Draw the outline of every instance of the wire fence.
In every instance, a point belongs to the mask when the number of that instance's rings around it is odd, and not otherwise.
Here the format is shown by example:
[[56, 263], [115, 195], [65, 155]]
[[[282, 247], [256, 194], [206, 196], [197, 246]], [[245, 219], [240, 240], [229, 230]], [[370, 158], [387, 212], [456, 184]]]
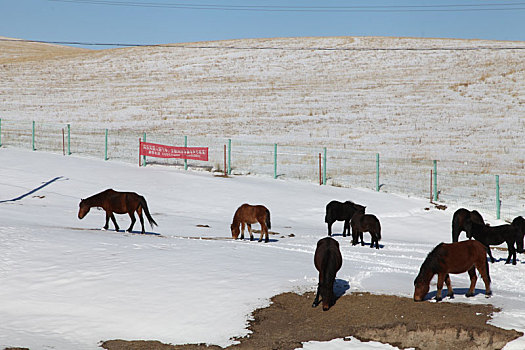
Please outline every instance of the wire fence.
[[[346, 149], [326, 149], [321, 145], [317, 147], [288, 146], [242, 140], [211, 137], [187, 137], [170, 133], [153, 133], [124, 130], [112, 130], [100, 128], [90, 128], [83, 126], [28, 122], [0, 119], [0, 146], [23, 148], [32, 150], [74, 155], [138, 164], [139, 138], [148, 142], [174, 146], [184, 146], [186, 141], [188, 147], [208, 147], [209, 162], [187, 160], [187, 167], [192, 170], [229, 172], [235, 175], [257, 174], [281, 178], [291, 178], [343, 187], [354, 187], [425, 198], [436, 198], [442, 204], [476, 209], [486, 216], [508, 220], [524, 213], [525, 187], [523, 172], [525, 165], [512, 159], [501, 159], [499, 166], [480, 161], [439, 160], [407, 158], [383, 157], [375, 153], [358, 152]], [[147, 164], [153, 164], [177, 167], [184, 167], [184, 160], [147, 157]]]

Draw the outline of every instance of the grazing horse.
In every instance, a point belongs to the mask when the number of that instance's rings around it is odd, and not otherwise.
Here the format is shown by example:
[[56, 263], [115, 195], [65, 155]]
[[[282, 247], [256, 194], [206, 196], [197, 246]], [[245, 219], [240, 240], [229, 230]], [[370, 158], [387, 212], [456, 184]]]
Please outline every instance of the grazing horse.
[[[508, 256], [505, 264], [509, 264], [512, 256], [512, 264], [516, 266], [516, 255], [515, 244], [517, 240], [523, 242], [519, 240], [520, 232], [520, 228], [518, 224], [512, 225], [513, 224], [508, 224], [496, 226], [491, 226], [481, 225], [474, 222], [468, 216], [465, 221], [465, 228], [468, 236], [480, 241], [485, 246], [492, 263], [494, 263], [494, 259], [491, 253], [490, 245], [499, 245], [505, 242], [507, 242]], [[523, 245], [522, 243], [520, 248], [519, 246], [520, 253], [523, 252]]]
[[131, 223], [127, 231], [131, 232], [136, 221], [134, 212], [136, 211], [139, 217], [142, 228], [142, 233], [145, 233], [142, 211], [144, 212], [152, 228], [157, 224], [153, 219], [150, 214], [145, 198], [142, 196], [132, 192], [119, 192], [112, 189], [108, 189], [80, 201], [79, 207], [78, 218], [80, 219], [84, 218], [92, 207], [99, 207], [105, 210], [106, 214], [106, 221], [103, 228], [108, 230], [110, 217], [117, 231], [119, 231], [119, 227], [113, 214], [128, 214], [131, 219]]
[[328, 226], [328, 236], [332, 236], [332, 229], [331, 231], [332, 224], [336, 221], [344, 221], [343, 237], [346, 237], [346, 234], [350, 235], [350, 226], [349, 224], [352, 217], [356, 212], [365, 214], [365, 208], [367, 207], [348, 201], [342, 203], [334, 200], [327, 204], [326, 209], [325, 222]]
[[434, 248], [427, 256], [420, 268], [419, 274], [414, 281], [415, 290], [413, 297], [414, 301], [423, 301], [429, 290], [430, 282], [435, 274], [438, 274], [436, 301], [442, 300], [442, 294], [443, 282], [445, 282], [448, 290], [447, 296], [452, 298], [454, 295], [450, 280], [449, 273], [455, 274], [468, 272], [471, 282], [469, 290], [465, 296], [469, 297], [473, 296], [477, 279], [476, 272], [477, 268], [485, 284], [485, 293], [486, 297], [491, 296], [489, 268], [486, 255], [486, 250], [483, 244], [474, 240], [468, 240], [449, 244], [441, 243]]
[[336, 298], [333, 289], [334, 284], [337, 271], [342, 267], [342, 257], [339, 248], [339, 243], [334, 239], [330, 237], [326, 237], [318, 241], [314, 257], [314, 264], [319, 273], [319, 281], [316, 296], [312, 305], [312, 307], [316, 307], [319, 303], [319, 296], [322, 296], [322, 305], [323, 311], [327, 311], [330, 307], [334, 305]]
[[362, 247], [364, 245], [363, 232], [369, 232], [371, 235], [371, 243], [370, 247], [373, 248], [375, 243], [376, 250], [380, 248], [378, 243], [381, 238], [381, 226], [379, 221], [375, 215], [369, 214], [355, 213], [352, 218], [351, 222], [352, 234], [352, 245], [357, 245], [360, 238]]
[[[461, 209], [456, 210], [453, 215], [452, 224], [452, 242], [458, 242], [459, 235], [462, 231], [466, 231], [465, 228], [465, 218], [470, 217], [472, 221], [476, 223], [481, 225], [485, 225], [484, 220], [479, 212], [475, 210], [470, 211], [464, 208], [459, 208]], [[470, 239], [472, 238], [468, 237]]]
[[[250, 241], [253, 240], [251, 225], [258, 222], [261, 227], [261, 235], [258, 241], [261, 242], [264, 234], [265, 236], [265, 243], [269, 242], [268, 229], [271, 229], [270, 212], [264, 205], [252, 205], [244, 203], [235, 212], [231, 226], [231, 231], [233, 239], [237, 239], [240, 232], [240, 239], [244, 239], [244, 233], [245, 225], [247, 225], [250, 236]], [[241, 231], [239, 229], [239, 225], [241, 225]]]

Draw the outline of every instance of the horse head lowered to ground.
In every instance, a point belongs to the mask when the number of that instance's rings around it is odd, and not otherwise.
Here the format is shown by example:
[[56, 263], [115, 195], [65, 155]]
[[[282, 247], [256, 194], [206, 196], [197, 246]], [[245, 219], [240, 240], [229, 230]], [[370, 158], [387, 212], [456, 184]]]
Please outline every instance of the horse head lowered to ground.
[[[235, 212], [232, 223], [230, 227], [231, 228], [232, 238], [237, 239], [240, 233], [240, 239], [244, 239], [244, 233], [245, 225], [247, 226], [251, 241], [253, 240], [253, 236], [251, 226], [250, 224], [259, 223], [261, 227], [261, 235], [259, 241], [261, 242], [264, 234], [265, 238], [265, 243], [269, 242], [268, 229], [271, 229], [270, 211], [264, 205], [252, 205], [245, 203], [240, 206]], [[238, 229], [240, 225], [242, 229]]]
[[335, 304], [336, 297], [333, 290], [336, 274], [342, 265], [342, 257], [339, 248], [339, 243], [334, 239], [330, 237], [326, 237], [318, 241], [314, 257], [314, 264], [319, 273], [319, 282], [316, 294], [312, 307], [316, 307], [319, 303], [319, 296], [321, 296], [323, 310], [326, 311]]
[[447, 286], [448, 292], [447, 296], [452, 297], [454, 295], [450, 280], [449, 273], [455, 274], [468, 272], [471, 282], [469, 290], [466, 295], [468, 297], [473, 296], [477, 279], [476, 272], [477, 268], [485, 284], [485, 293], [488, 298], [491, 294], [489, 268], [484, 245], [477, 241], [473, 240], [468, 240], [449, 244], [443, 243], [436, 246], [427, 256], [420, 268], [419, 273], [414, 281], [414, 301], [423, 301], [429, 290], [431, 281], [434, 275], [438, 274], [436, 300], [440, 302], [443, 283], [445, 282]]

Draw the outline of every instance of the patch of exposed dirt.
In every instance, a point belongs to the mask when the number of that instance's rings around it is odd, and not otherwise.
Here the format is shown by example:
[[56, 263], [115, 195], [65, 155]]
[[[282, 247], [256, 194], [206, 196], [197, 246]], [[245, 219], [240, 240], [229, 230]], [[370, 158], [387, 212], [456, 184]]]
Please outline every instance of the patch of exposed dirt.
[[[324, 341], [352, 336], [364, 341], [377, 341], [390, 344], [401, 348], [412, 347], [418, 349], [501, 349], [510, 341], [524, 335], [514, 330], [505, 330], [486, 324], [493, 313], [500, 311], [491, 305], [479, 305], [456, 303], [438, 303], [424, 302], [416, 303], [412, 299], [385, 295], [373, 295], [366, 293], [356, 293], [342, 296], [329, 311], [323, 312], [321, 307], [312, 308], [313, 292], [300, 295], [293, 293], [283, 293], [272, 298], [272, 303], [269, 307], [255, 310], [248, 329], [253, 333], [246, 337], [234, 339], [240, 342], [227, 348], [232, 350], [253, 349], [291, 349], [300, 348], [303, 343], [311, 340]], [[168, 345], [157, 342], [112, 340], [104, 342], [101, 346], [109, 350], [184, 350], [223, 349], [218, 346], [202, 344]]]

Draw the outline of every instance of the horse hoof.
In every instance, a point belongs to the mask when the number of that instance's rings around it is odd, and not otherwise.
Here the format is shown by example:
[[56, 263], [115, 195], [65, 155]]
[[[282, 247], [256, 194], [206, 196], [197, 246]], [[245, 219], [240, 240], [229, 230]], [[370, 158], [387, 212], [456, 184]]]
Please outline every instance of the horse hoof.
[[468, 293], [464, 296], [469, 297], [473, 297], [474, 295], [474, 293]]
[[441, 297], [437, 297], [437, 295], [435, 299], [437, 301], [435, 302], [439, 302], [443, 300], [442, 299]]

